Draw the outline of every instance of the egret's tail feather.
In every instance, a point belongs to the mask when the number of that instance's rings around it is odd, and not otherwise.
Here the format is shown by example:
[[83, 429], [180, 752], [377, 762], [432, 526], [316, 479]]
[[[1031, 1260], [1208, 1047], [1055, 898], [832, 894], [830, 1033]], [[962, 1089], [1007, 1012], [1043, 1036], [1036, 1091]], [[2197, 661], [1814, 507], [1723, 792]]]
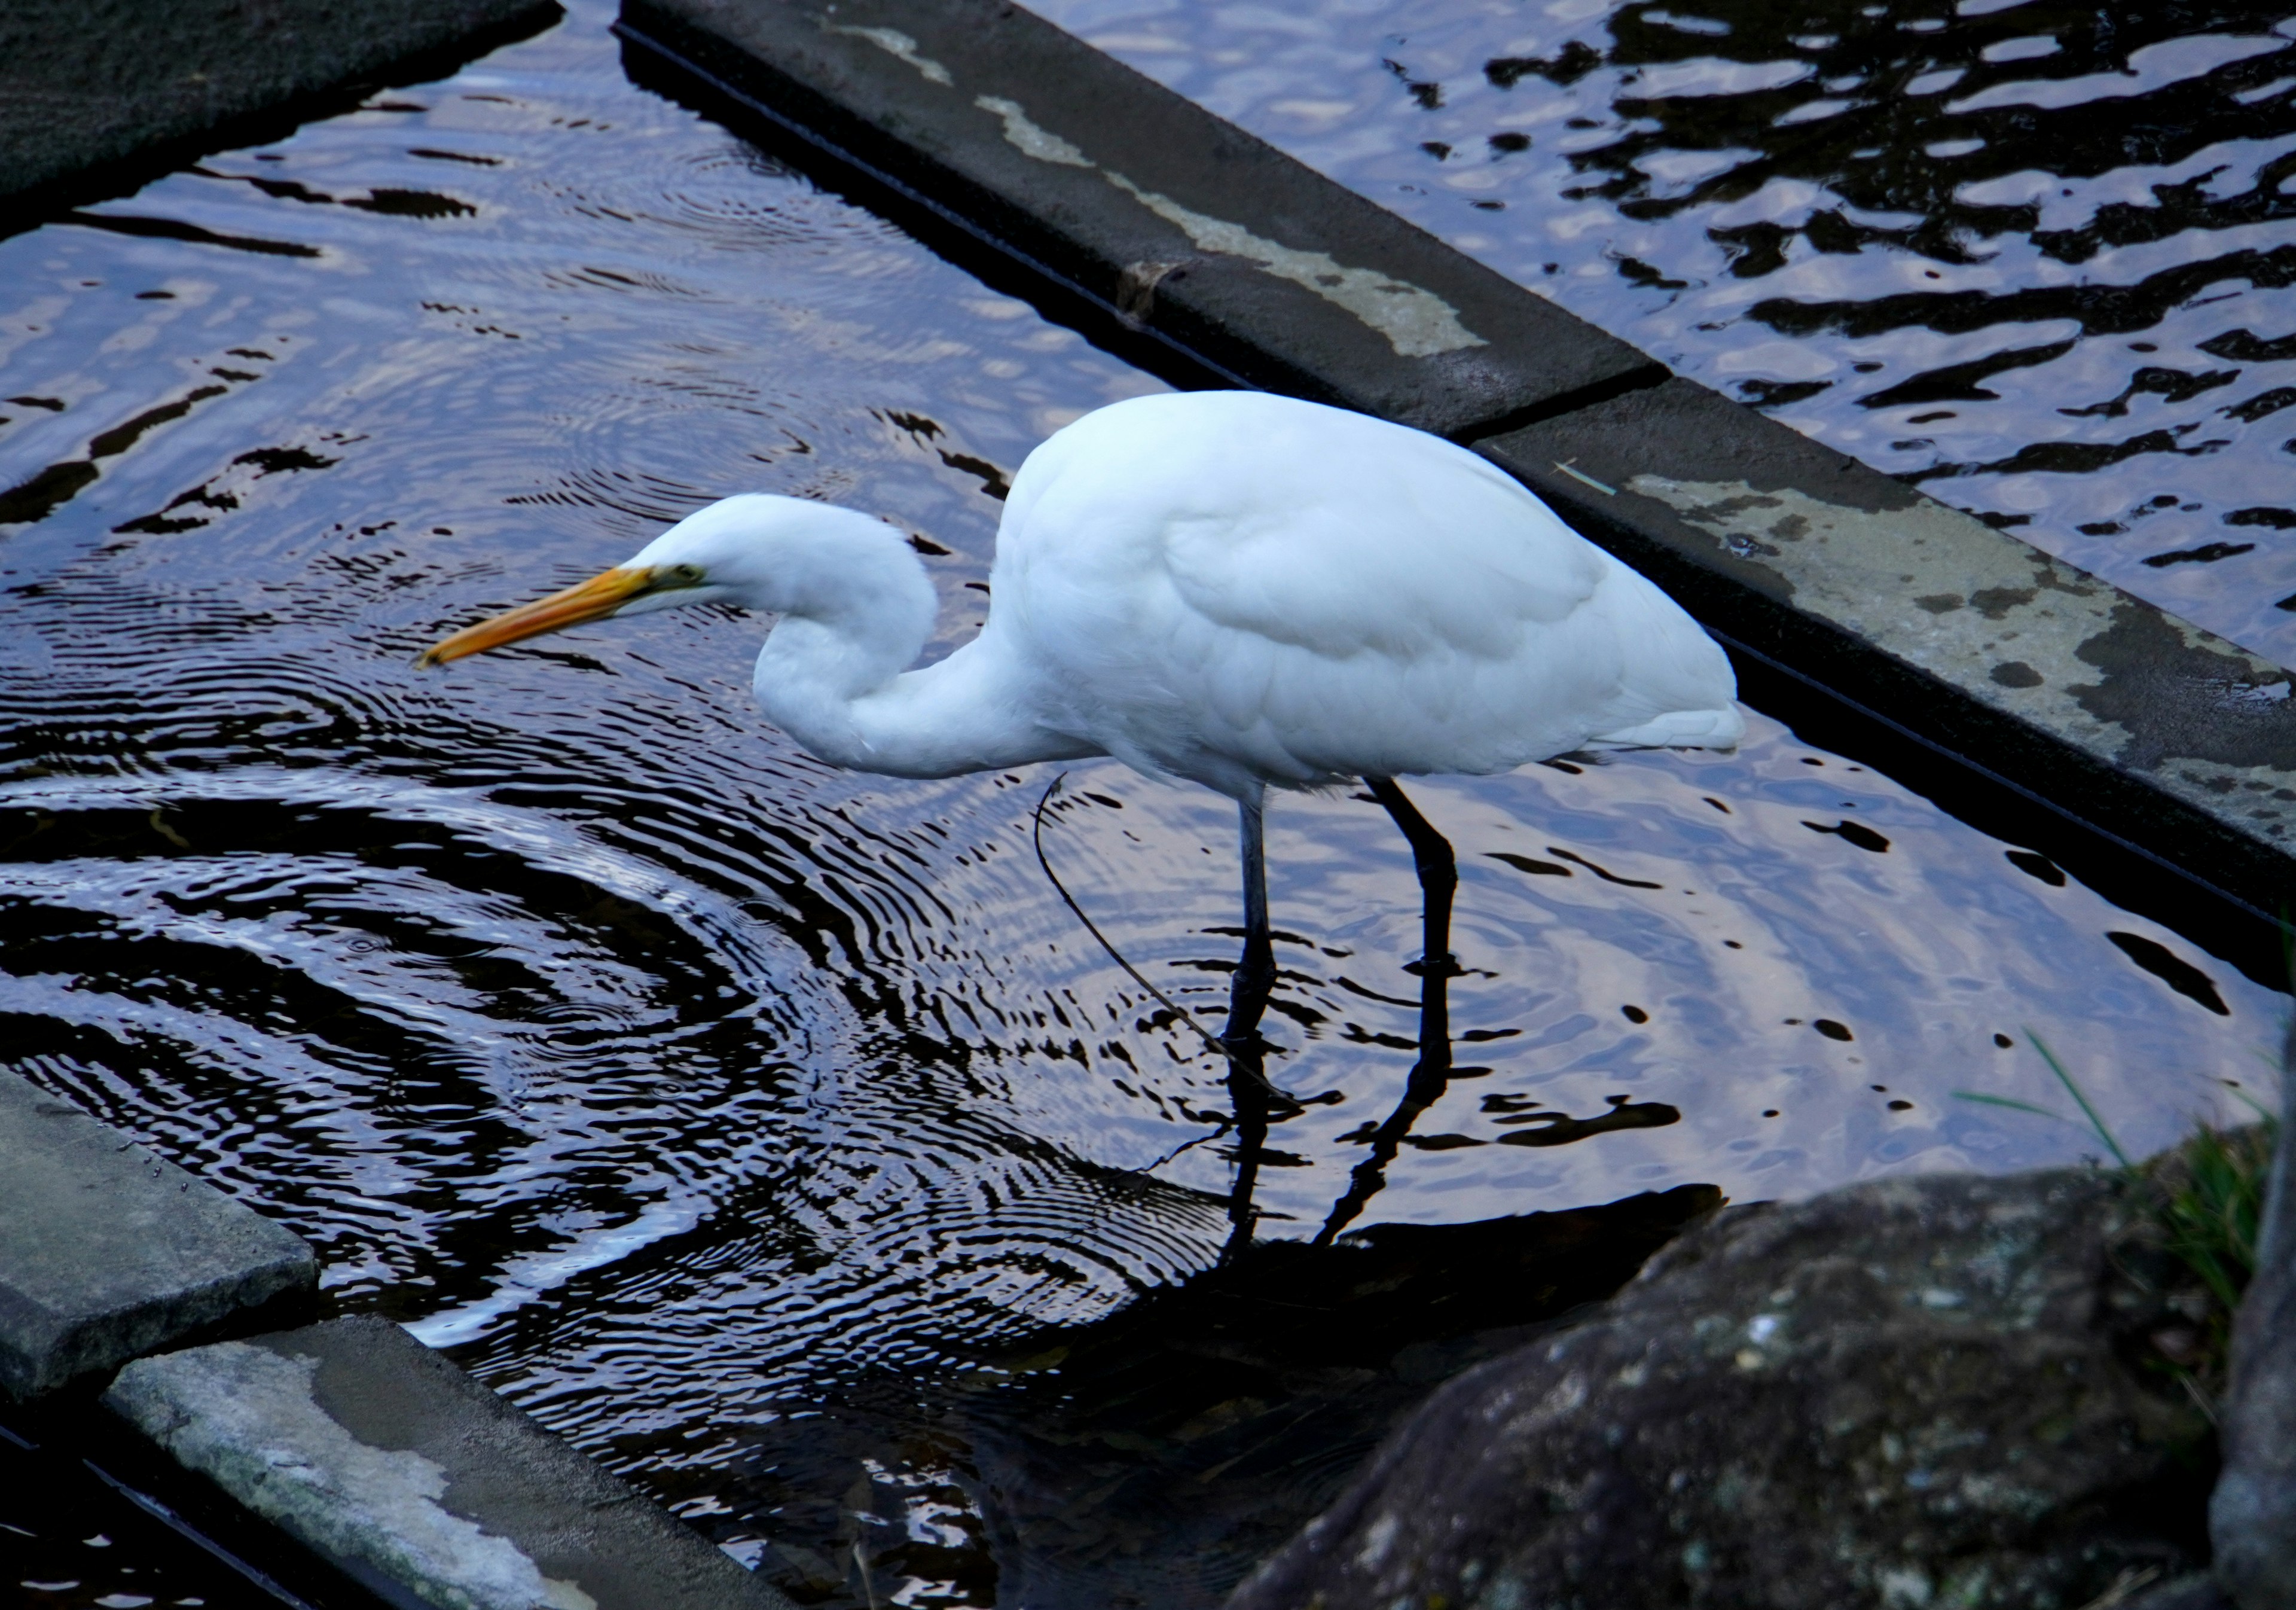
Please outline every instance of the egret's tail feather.
[[1734, 750], [1744, 736], [1745, 724], [1741, 710], [1733, 704], [1716, 709], [1669, 712], [1636, 726], [1594, 736], [1588, 744], [1608, 747], [1691, 747], [1720, 750]]

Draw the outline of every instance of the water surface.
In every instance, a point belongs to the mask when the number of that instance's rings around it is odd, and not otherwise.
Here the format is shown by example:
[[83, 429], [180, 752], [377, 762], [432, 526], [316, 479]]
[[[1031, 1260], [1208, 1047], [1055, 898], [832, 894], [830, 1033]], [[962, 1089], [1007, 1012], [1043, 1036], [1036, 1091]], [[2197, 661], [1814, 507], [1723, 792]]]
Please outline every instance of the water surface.
[[[1021, 1526], [984, 1468], [997, 1414], [951, 1411], [952, 1394], [1039, 1392], [1076, 1330], [1213, 1268], [1227, 1238], [1234, 1142], [1222, 1070], [1095, 948], [1046, 886], [1030, 841], [1048, 770], [918, 784], [836, 773], [763, 726], [747, 689], [762, 623], [726, 611], [662, 613], [421, 674], [410, 657], [442, 631], [623, 559], [669, 520], [732, 490], [797, 492], [881, 512], [922, 535], [944, 606], [941, 653], [978, 625], [1003, 480], [1061, 423], [1158, 384], [622, 76], [602, 5], [582, 3], [563, 26], [466, 70], [0, 243], [0, 1056], [1, 1060], [289, 1224], [317, 1247], [335, 1307], [388, 1313], [813, 1601], [989, 1604], [1000, 1573], [1115, 1604], [1108, 1573], [1178, 1547], [1159, 1532], [1124, 1550]], [[2069, 1163], [2102, 1148], [2082, 1127], [1960, 1099], [1964, 1089], [2071, 1110], [2021, 1035], [2030, 1027], [2066, 1059], [2132, 1150], [2160, 1146], [2264, 1079], [2281, 1003], [2189, 945], [1878, 776], [1759, 719], [1735, 756], [1638, 755], [1414, 789], [1461, 854], [1454, 1076], [1371, 1176], [1358, 1173], [1415, 1057], [1418, 911], [1408, 852], [1378, 809], [1344, 793], [1277, 801], [1269, 829], [1280, 966], [1270, 1072], [1307, 1101], [1258, 1158], [1262, 1236], [1305, 1242], [1333, 1220], [1390, 1236], [1709, 1184], [1742, 1202], [1895, 1171]], [[1099, 763], [1073, 768], [1044, 830], [1053, 865], [1129, 957], [1186, 1010], [1217, 1013], [1237, 940], [1233, 811], [1213, 796]], [[1093, 1448], [1128, 1448], [1122, 1396], [1083, 1405]], [[1205, 1581], [1137, 1602], [1203, 1603]]]

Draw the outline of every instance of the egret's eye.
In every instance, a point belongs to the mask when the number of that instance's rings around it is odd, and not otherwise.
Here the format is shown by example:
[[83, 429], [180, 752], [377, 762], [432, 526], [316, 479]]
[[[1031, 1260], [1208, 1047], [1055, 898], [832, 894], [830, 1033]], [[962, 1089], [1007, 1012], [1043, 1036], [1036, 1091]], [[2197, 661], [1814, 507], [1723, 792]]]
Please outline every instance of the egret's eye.
[[705, 578], [703, 567], [688, 563], [675, 564], [667, 568], [666, 579], [670, 585], [680, 587], [697, 587], [703, 584]]

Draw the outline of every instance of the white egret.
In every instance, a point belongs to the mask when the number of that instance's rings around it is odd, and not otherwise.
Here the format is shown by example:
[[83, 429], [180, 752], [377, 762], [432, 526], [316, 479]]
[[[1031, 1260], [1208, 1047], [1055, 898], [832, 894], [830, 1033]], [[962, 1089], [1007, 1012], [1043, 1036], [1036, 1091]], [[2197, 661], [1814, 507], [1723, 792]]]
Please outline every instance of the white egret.
[[1734, 747], [1744, 728], [1723, 651], [1655, 584], [1573, 532], [1532, 493], [1475, 454], [1423, 432], [1332, 407], [1259, 392], [1200, 392], [1144, 397], [1102, 408], [1063, 428], [1031, 452], [1013, 479], [997, 536], [988, 620], [974, 638], [931, 668], [910, 669], [935, 626], [936, 596], [918, 555], [891, 525], [851, 510], [767, 494], [730, 497], [688, 517], [599, 577], [449, 637], [422, 656], [432, 665], [584, 622], [692, 604], [728, 603], [779, 616], [756, 663], [754, 690], [767, 719], [821, 760], [873, 773], [922, 778], [1107, 754], [1150, 775], [1193, 778], [1239, 803], [1247, 941], [1232, 992], [1227, 1041], [1251, 1036], [1274, 976], [1261, 833], [1265, 789], [1364, 781], [1409, 838], [1427, 903], [1427, 965], [1446, 963], [1453, 852], [1392, 781], [1404, 774], [1494, 773], [1586, 747]]

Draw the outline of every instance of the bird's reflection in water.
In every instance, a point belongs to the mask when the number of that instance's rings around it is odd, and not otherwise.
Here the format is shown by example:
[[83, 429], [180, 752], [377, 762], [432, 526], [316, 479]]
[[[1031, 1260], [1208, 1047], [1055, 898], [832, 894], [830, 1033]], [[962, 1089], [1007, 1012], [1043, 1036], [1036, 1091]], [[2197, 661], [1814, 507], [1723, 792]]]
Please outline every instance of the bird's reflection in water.
[[1418, 1054], [1398, 1105], [1371, 1136], [1369, 1154], [1353, 1169], [1348, 1189], [1334, 1205], [1315, 1240], [1317, 1246], [1329, 1245], [1384, 1185], [1387, 1169], [1418, 1116], [1434, 1105], [1447, 1090], [1454, 1069], [1448, 1014], [1448, 982], [1460, 969], [1450, 949], [1449, 932], [1452, 899], [1457, 883], [1456, 858], [1449, 842], [1438, 833], [1390, 778], [1366, 778], [1370, 796], [1388, 811], [1411, 846], [1423, 902], [1423, 941], [1419, 962], [1414, 964], [1421, 986]]
[[[1152, 1290], [1097, 1324], [1037, 1332], [926, 1384], [886, 1372], [852, 1381], [816, 1411], [758, 1428], [745, 1507], [776, 1517], [759, 1568], [807, 1604], [857, 1607], [881, 1602], [886, 1583], [906, 1582], [905, 1603], [946, 1606], [1026, 1606], [1030, 1610], [1212, 1610], [1254, 1564], [1331, 1501], [1387, 1431], [1439, 1382], [1529, 1340], [1617, 1289], [1666, 1241], [1724, 1200], [1714, 1185], [1685, 1185], [1599, 1205], [1451, 1225], [1387, 1224], [1353, 1230], [1405, 1144], [1441, 1146], [1464, 1138], [1411, 1134], [1457, 1072], [1449, 1028], [1451, 898], [1457, 880], [1452, 850], [1390, 780], [1376, 779], [1357, 798], [1384, 807], [1412, 844], [1423, 896], [1417, 1055], [1392, 1110], [1353, 1135], [1367, 1150], [1313, 1236], [1264, 1239], [1254, 1193], [1263, 1170], [1297, 1161], [1269, 1145], [1271, 1130], [1332, 1097], [1284, 1091], [1267, 1069], [1275, 1047], [1259, 1033], [1279, 973], [1254, 941], [1264, 923], [1212, 931], [1244, 939], [1220, 1036], [1197, 1031], [1226, 1053], [1230, 1109], [1186, 1146], [1220, 1145], [1232, 1165], [1228, 1239], [1218, 1262], [1181, 1284]], [[1673, 1107], [1619, 1098], [1599, 1117], [1529, 1112], [1501, 1144], [1553, 1146], [1679, 1119]], [[1037, 829], [1061, 806], [1057, 781], [1037, 803]], [[1135, 981], [1164, 998], [1111, 946]]]
[[[1383, 1225], [1319, 1240], [1257, 1240], [1183, 1286], [1152, 1292], [1111, 1318], [976, 1359], [977, 1373], [922, 1401], [912, 1379], [859, 1382], [824, 1414], [770, 1427], [757, 1466], [789, 1486], [754, 1494], [784, 1517], [762, 1568], [814, 1603], [867, 1603], [863, 1565], [875, 1580], [939, 1585], [921, 1602], [1050, 1610], [1211, 1610], [1252, 1565], [1332, 1500], [1387, 1431], [1443, 1379], [1537, 1337], [1624, 1283], [1658, 1247], [1723, 1200], [1713, 1186], [1685, 1186], [1598, 1206], [1447, 1226]], [[807, 1534], [807, 1507], [845, 1518], [836, 1548], [779, 1548], [778, 1537]], [[929, 1491], [917, 1473], [948, 1473]]]
[[[1455, 851], [1392, 779], [1365, 778], [1367, 793], [1356, 796], [1383, 806], [1410, 843], [1423, 903], [1421, 960], [1412, 965], [1421, 982], [1418, 1055], [1396, 1109], [1369, 1137], [1371, 1153], [1354, 1169], [1347, 1192], [1335, 1204], [1313, 1244], [1327, 1247], [1385, 1183], [1385, 1172], [1415, 1120], [1446, 1092], [1453, 1068], [1447, 986], [1459, 968], [1448, 948], [1451, 905], [1457, 881]], [[1259, 1216], [1253, 1199], [1273, 1117], [1300, 1111], [1305, 1103], [1271, 1086], [1266, 1072], [1267, 1043], [1259, 1032], [1276, 978], [1265, 912], [1250, 913], [1250, 903], [1266, 898], [1246, 872], [1246, 944], [1234, 977], [1229, 1014], [1219, 1041], [1230, 1064], [1227, 1082], [1235, 1126], [1234, 1177], [1228, 1211], [1233, 1229], [1222, 1261], [1231, 1265], [1252, 1242]]]
[[[1418, 1051], [1397, 1105], [1383, 1121], [1357, 1135], [1368, 1147], [1312, 1242], [1315, 1247], [1329, 1247], [1386, 1184], [1387, 1172], [1420, 1117], [1445, 1096], [1455, 1072], [1447, 986], [1462, 970], [1450, 948], [1451, 908], [1458, 877], [1453, 848], [1391, 778], [1373, 777], [1357, 798], [1382, 806], [1410, 844], [1422, 895], [1422, 942], [1419, 960], [1409, 965], [1420, 983]], [[1232, 1230], [1222, 1262], [1231, 1265], [1251, 1243], [1260, 1214], [1253, 1199], [1261, 1167], [1267, 1159], [1270, 1122], [1300, 1112], [1308, 1104], [1271, 1086], [1266, 1072], [1267, 1043], [1259, 1032], [1276, 977], [1272, 957], [1257, 954], [1250, 937], [1234, 976], [1228, 1018], [1220, 1042], [1229, 1059], [1228, 1088], [1234, 1122], [1234, 1180], [1228, 1206]], [[1548, 1111], [1521, 1113], [1499, 1121], [1527, 1125], [1503, 1138], [1503, 1145], [1559, 1146], [1615, 1129], [1662, 1127], [1680, 1121], [1679, 1109], [1661, 1102], [1636, 1102], [1621, 1095], [1609, 1099], [1609, 1112], [1582, 1119]]]

